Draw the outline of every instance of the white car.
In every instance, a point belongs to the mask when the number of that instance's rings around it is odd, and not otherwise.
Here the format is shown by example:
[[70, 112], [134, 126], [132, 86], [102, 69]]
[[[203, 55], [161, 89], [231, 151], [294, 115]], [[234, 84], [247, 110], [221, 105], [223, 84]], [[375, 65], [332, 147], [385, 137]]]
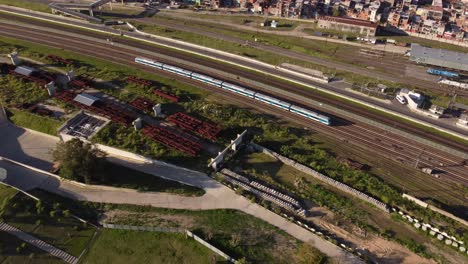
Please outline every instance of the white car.
[[404, 105], [405, 103], [406, 105], [407, 101], [405, 97], [400, 95], [398, 95], [397, 94], [396, 99], [399, 103]]

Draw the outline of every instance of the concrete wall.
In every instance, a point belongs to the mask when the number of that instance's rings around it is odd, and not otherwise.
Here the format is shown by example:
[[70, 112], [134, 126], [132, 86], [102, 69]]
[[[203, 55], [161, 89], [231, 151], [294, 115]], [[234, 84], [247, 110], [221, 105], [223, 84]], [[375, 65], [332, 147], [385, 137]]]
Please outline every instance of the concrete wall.
[[197, 241], [207, 247], [211, 250], [225, 258], [227, 260], [233, 263], [236, 263], [236, 260], [232, 258], [220, 250], [213, 246], [196, 235], [191, 232], [187, 230], [186, 233], [189, 237], [192, 237]]
[[254, 143], [251, 143], [255, 150], [262, 152], [282, 162], [287, 165], [291, 166], [301, 171], [333, 186], [339, 189], [356, 197], [372, 204], [386, 212], [389, 212], [388, 206], [374, 198], [369, 196], [368, 195], [349, 186], [337, 181], [314, 170], [281, 155], [268, 149]]

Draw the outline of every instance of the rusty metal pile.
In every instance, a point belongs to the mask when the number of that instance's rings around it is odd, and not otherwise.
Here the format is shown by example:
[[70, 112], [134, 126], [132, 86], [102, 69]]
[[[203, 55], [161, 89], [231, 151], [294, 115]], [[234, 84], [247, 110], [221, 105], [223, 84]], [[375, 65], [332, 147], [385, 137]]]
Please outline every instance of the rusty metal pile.
[[191, 116], [183, 113], [179, 112], [175, 114], [168, 117], [167, 120], [172, 123], [180, 127], [185, 130], [195, 133], [205, 138], [212, 140], [216, 140], [217, 136], [222, 129], [221, 127], [202, 121]]
[[64, 65], [71, 65], [74, 63], [70, 60], [68, 60], [61, 57], [55, 55], [49, 54], [46, 58], [56, 63]]
[[103, 116], [113, 121], [126, 126], [129, 126], [136, 117], [130, 114], [129, 111], [116, 104], [109, 103], [102, 101], [98, 101], [94, 104], [90, 106], [85, 105], [75, 101], [74, 100], [77, 94], [69, 91], [60, 91], [62, 92], [57, 92], [55, 96], [59, 99], [65, 102], [75, 106], [81, 109], [94, 113], [98, 115]]
[[175, 103], [179, 102], [180, 98], [177, 96], [173, 94], [163, 91], [159, 89], [155, 89], [154, 88], [153, 93], [172, 102], [176, 102]]
[[154, 102], [146, 98], [140, 97], [137, 98], [129, 103], [130, 105], [143, 112], [147, 112], [152, 111], [152, 107], [156, 104]]
[[142, 79], [135, 76], [128, 76], [127, 78], [127, 82], [136, 84], [141, 85], [145, 87], [150, 87], [152, 84], [152, 82], [148, 80]]
[[174, 148], [187, 154], [191, 156], [195, 156], [199, 153], [202, 148], [200, 144], [181, 136], [174, 133], [164, 128], [159, 127], [151, 125], [145, 125], [142, 130], [143, 134], [153, 139], [170, 148]]

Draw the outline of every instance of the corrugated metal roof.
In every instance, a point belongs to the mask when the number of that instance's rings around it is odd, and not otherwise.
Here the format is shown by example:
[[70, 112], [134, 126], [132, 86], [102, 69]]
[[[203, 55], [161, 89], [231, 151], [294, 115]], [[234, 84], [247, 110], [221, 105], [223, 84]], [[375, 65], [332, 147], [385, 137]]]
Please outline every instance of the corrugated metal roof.
[[413, 43], [411, 46], [411, 55], [410, 60], [421, 63], [454, 69], [468, 71], [468, 54], [460, 52], [450, 51], [450, 50], [430, 48], [424, 47], [418, 44]]
[[19, 74], [27, 76], [31, 75], [31, 73], [35, 71], [35, 69], [30, 67], [24, 66], [20, 66], [18, 67], [14, 70], [14, 71]]
[[83, 94], [78, 94], [74, 99], [74, 101], [76, 101], [80, 103], [85, 105], [90, 106], [95, 103], [95, 102], [99, 100], [98, 98], [91, 95], [90, 94], [82, 93]]

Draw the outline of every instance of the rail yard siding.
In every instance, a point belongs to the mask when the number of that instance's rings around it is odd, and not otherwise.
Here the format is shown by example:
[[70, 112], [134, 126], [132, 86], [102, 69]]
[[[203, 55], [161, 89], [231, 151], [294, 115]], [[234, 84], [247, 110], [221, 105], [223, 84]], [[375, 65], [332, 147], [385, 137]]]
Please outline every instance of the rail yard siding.
[[347, 185], [333, 179], [318, 172], [295, 161], [285, 157], [275, 152], [257, 144], [251, 143], [255, 150], [262, 152], [282, 162], [299, 170], [333, 186], [360, 199], [361, 199], [374, 205], [378, 208], [388, 213], [390, 212], [389, 208], [385, 203], [381, 202], [374, 198]]
[[[377, 126], [395, 133], [403, 135], [404, 137], [408, 137], [420, 143], [428, 145], [437, 148], [454, 155], [464, 158], [468, 158], [468, 154], [445, 146], [413, 135], [384, 124], [367, 119], [345, 111], [340, 111], [340, 109], [323, 105], [324, 108], [332, 108], [342, 114], [356, 118], [360, 121], [370, 125]], [[16, 15], [34, 18], [46, 21], [58, 23], [99, 32], [104, 32], [109, 34], [118, 35], [120, 34], [107, 29], [92, 27], [92, 25], [75, 19], [68, 19], [72, 22], [82, 24], [79, 25], [67, 23], [60, 21], [56, 21], [57, 17], [51, 14], [40, 14], [50, 18], [39, 17], [33, 16], [34, 12], [27, 10], [32, 15], [21, 13], [19, 11], [25, 11], [25, 9], [7, 7], [18, 11], [11, 11], [2, 9], [7, 6], [0, 5], [0, 12], [10, 13]], [[407, 116], [397, 114], [390, 111], [391, 113], [413, 121], [417, 123], [421, 123], [435, 128], [465, 139], [467, 137], [454, 132], [449, 132], [442, 128], [430, 125], [423, 121], [419, 121]], [[124, 35], [129, 38], [151, 43], [157, 43], [157, 41], [147, 39], [129, 35]], [[262, 86], [260, 87], [265, 87], [265, 85], [260, 84], [252, 80], [247, 80], [250, 83]], [[179, 50], [183, 50], [182, 49], [159, 43], [159, 45], [172, 48]], [[219, 60], [219, 59], [198, 53], [196, 54], [200, 55], [214, 59]], [[240, 66], [245, 68], [252, 69], [235, 63], [229, 62], [229, 63]], [[148, 54], [148, 51], [142, 50], [138, 51]], [[310, 101], [320, 103], [312, 100], [307, 99], [304, 101]], [[178, 61], [175, 57], [170, 59]], [[176, 40], [169, 39], [165, 39], [174, 41]], [[300, 100], [304, 100], [303, 96]], [[293, 80], [293, 82], [299, 83], [298, 82]], [[201, 68], [206, 68], [202, 66]], [[273, 67], [275, 66], [269, 65]]]

